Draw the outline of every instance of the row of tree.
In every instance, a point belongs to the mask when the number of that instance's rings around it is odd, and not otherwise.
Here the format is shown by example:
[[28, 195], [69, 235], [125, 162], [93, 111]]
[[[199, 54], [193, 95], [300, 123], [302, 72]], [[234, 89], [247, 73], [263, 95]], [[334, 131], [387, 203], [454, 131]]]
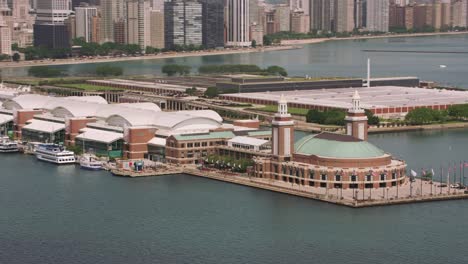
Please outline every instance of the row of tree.
[[275, 75], [286, 76], [288, 75], [287, 71], [283, 68], [279, 66], [273, 65], [275, 66], [270, 66], [264, 69], [260, 68], [258, 65], [240, 64], [229, 64], [227, 65], [203, 65], [198, 68], [198, 72], [201, 74], [216, 74], [249, 73], [267, 75]]
[[451, 106], [446, 110], [436, 110], [429, 108], [417, 108], [409, 112], [405, 117], [405, 121], [413, 125], [421, 125], [435, 123], [441, 123], [445, 122], [449, 120], [460, 121], [466, 121], [468, 118], [468, 104], [461, 105], [455, 105]]
[[[346, 112], [342, 110], [335, 110], [321, 111], [314, 109], [308, 111], [306, 118], [307, 123], [315, 123], [325, 125], [334, 125], [343, 126], [345, 122]], [[375, 116], [371, 111], [365, 109], [365, 113], [368, 119], [368, 125], [379, 125], [380, 121], [379, 117]]]
[[[63, 71], [59, 69], [54, 67], [44, 66], [37, 66], [35, 67], [31, 67], [28, 71], [28, 75], [31, 76], [41, 78], [48, 78], [63, 77], [67, 75]], [[105, 77], [106, 76], [119, 76], [123, 74], [123, 69], [120, 67], [107, 64], [96, 66], [95, 73], [96, 75]]]

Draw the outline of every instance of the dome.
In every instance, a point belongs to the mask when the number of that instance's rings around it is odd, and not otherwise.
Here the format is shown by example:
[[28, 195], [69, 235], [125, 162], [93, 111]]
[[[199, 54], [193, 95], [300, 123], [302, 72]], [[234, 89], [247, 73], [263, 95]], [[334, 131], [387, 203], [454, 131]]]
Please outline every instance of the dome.
[[295, 153], [305, 155], [312, 155], [329, 158], [348, 159], [359, 159], [378, 158], [386, 155], [384, 151], [370, 143], [350, 136], [330, 133], [320, 133], [322, 134], [307, 136], [295, 144]]

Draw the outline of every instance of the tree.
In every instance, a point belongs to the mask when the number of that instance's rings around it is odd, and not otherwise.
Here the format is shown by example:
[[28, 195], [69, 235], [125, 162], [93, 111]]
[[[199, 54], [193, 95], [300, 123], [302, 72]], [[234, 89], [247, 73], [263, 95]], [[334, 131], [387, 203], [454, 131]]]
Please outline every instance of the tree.
[[12, 57], [13, 61], [18, 62], [19, 62], [20, 58], [20, 57], [19, 53], [15, 52], [17, 53], [14, 53]]
[[196, 95], [198, 91], [196, 87], [195, 86], [191, 88], [187, 88], [185, 92], [187, 95], [192, 95], [190, 96], [195, 95]]
[[344, 125], [344, 121], [346, 114], [344, 111], [338, 110], [331, 110], [323, 112], [320, 111], [315, 109], [310, 109], [312, 110], [309, 110], [306, 116], [306, 121], [309, 123], [314, 123], [326, 125]]
[[258, 47], [257, 46], [257, 44], [256, 40], [252, 40], [251, 46], [254, 48]]
[[96, 68], [96, 74], [99, 76], [119, 76], [123, 74], [123, 70], [121, 67], [109, 65], [102, 65], [97, 67]]
[[378, 125], [380, 124], [380, 120], [379, 117], [375, 116], [373, 112], [369, 110], [366, 109], [365, 112], [368, 119], [368, 124], [371, 125]]
[[287, 71], [283, 68], [279, 66], [269, 66], [266, 70], [266, 72], [272, 75], [278, 75], [276, 74], [283, 76], [288, 76], [288, 75]]
[[162, 68], [162, 73], [166, 74], [168, 76], [174, 76], [177, 72], [178, 68], [177, 65], [173, 64], [167, 64], [169, 65], [164, 65]]
[[38, 67], [33, 67], [29, 68], [28, 73], [28, 75], [36, 77], [45, 78], [56, 77], [61, 76], [63, 75], [62, 71], [58, 69], [45, 66], [36, 66]]
[[411, 124], [414, 125], [419, 125], [431, 123], [440, 121], [444, 121], [447, 115], [439, 111], [428, 108], [417, 108], [412, 110], [406, 115], [405, 120]]
[[217, 87], [209, 87], [205, 92], [205, 94], [204, 92], [205, 97], [212, 98], [217, 97], [219, 95], [219, 91], [218, 91]]

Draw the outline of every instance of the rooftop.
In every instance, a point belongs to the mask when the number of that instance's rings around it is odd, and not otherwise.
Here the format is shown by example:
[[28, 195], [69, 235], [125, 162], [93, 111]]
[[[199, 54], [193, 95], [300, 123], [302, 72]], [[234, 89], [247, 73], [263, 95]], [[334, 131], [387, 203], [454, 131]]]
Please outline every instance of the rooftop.
[[464, 104], [468, 103], [468, 91], [459, 91], [432, 89], [417, 88], [393, 86], [378, 86], [380, 87], [345, 88], [306, 90], [296, 90], [275, 92], [242, 93], [234, 94], [227, 94], [226, 96], [247, 99], [268, 100], [274, 102], [278, 102], [283, 93], [288, 103], [294, 103], [315, 106], [320, 106], [347, 109], [352, 108], [351, 100], [355, 90], [358, 90], [361, 98], [361, 106], [366, 109], [397, 107], [423, 106], [440, 105]]
[[349, 136], [329, 133], [322, 133], [318, 135], [313, 135], [305, 137], [295, 144], [295, 150], [296, 154], [311, 155], [328, 158], [351, 159], [361, 159], [376, 158], [384, 156], [385, 152], [368, 142], [353, 138]]

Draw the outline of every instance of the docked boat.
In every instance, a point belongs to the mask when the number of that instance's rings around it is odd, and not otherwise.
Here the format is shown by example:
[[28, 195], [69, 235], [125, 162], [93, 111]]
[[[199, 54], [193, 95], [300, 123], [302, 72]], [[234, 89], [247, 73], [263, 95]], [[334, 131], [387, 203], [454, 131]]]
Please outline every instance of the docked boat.
[[36, 159], [60, 165], [65, 164], [74, 164], [76, 161], [75, 157], [73, 152], [69, 151], [68, 151], [62, 146], [54, 144], [40, 144], [35, 151]]
[[19, 150], [19, 146], [17, 142], [12, 141], [7, 137], [4, 137], [0, 138], [0, 153], [9, 153], [18, 152]]
[[99, 170], [103, 169], [103, 163], [96, 158], [95, 156], [89, 155], [84, 155], [79, 159], [80, 166], [82, 169], [93, 170]]

